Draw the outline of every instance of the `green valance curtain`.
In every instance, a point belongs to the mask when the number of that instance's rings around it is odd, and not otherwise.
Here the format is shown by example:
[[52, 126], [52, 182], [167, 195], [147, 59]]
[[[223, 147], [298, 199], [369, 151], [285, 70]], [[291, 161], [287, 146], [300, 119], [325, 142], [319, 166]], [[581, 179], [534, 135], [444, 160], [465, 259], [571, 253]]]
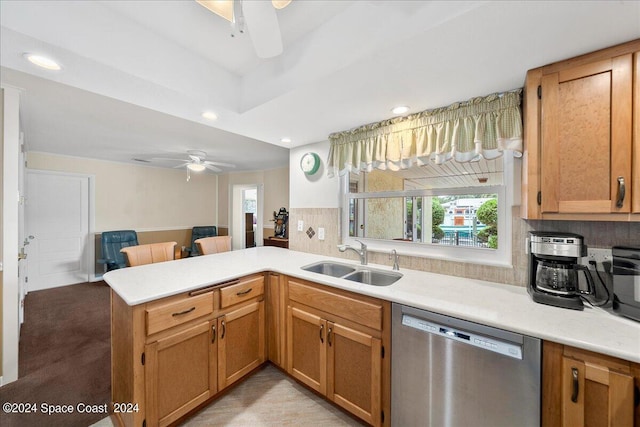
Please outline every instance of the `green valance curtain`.
[[461, 162], [477, 161], [482, 157], [489, 159], [500, 157], [504, 150], [512, 150], [517, 157], [522, 155], [522, 140], [521, 89], [515, 91], [474, 98], [466, 102], [456, 103], [447, 107], [425, 111], [404, 117], [400, 117], [366, 125], [347, 131], [339, 132], [329, 135], [330, 147], [328, 162], [328, 176], [343, 175], [349, 172], [371, 171], [375, 168], [383, 170], [397, 170], [409, 168], [413, 165], [423, 165], [429, 162], [440, 164], [450, 160]]

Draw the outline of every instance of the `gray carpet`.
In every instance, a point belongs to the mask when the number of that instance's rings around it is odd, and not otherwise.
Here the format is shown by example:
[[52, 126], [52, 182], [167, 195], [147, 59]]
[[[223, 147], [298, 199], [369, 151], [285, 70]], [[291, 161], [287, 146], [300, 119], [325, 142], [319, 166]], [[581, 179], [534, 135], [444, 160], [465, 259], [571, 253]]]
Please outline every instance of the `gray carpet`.
[[[110, 402], [110, 300], [109, 287], [103, 282], [78, 284], [28, 293], [25, 302], [25, 320], [21, 329], [19, 349], [19, 379], [0, 388], [0, 403], [25, 403], [34, 404], [38, 412], [25, 414], [9, 414], [0, 411], [0, 425], [7, 427], [53, 426], [78, 427], [89, 426], [108, 415], [103, 413], [78, 413], [79, 404], [104, 406]], [[69, 414], [44, 414], [41, 409], [57, 409], [70, 405], [74, 412]]]

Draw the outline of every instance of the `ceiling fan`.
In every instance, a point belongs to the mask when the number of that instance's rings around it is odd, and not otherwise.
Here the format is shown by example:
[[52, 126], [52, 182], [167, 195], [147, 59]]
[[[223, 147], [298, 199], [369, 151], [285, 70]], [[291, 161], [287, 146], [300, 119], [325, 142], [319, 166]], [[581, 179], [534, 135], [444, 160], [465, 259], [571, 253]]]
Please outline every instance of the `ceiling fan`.
[[232, 30], [231, 34], [232, 38], [238, 33], [243, 34], [247, 28], [257, 55], [261, 58], [270, 58], [280, 55], [283, 51], [282, 39], [275, 9], [283, 9], [293, 0], [274, 0], [270, 1], [244, 0], [194, 0], [199, 4], [230, 22]]
[[[187, 181], [190, 181], [190, 172], [201, 172], [206, 170], [210, 170], [214, 172], [222, 172], [221, 167], [228, 168], [235, 168], [234, 164], [225, 163], [206, 160], [207, 155], [206, 152], [198, 150], [187, 150], [185, 158], [178, 158], [156, 157], [150, 158], [147, 162], [177, 161], [182, 163], [173, 167], [176, 168], [181, 168], [185, 167], [187, 170]], [[146, 161], [141, 159], [133, 159], [140, 161]]]

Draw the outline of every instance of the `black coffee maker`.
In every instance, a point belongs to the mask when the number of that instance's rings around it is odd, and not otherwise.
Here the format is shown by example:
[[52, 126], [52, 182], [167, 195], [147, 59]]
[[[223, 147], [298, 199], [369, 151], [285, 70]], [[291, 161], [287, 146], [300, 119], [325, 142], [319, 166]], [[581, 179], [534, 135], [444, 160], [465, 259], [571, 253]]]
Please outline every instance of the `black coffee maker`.
[[544, 232], [530, 232], [529, 244], [528, 291], [534, 301], [539, 303], [581, 311], [584, 307], [582, 299], [587, 296], [595, 296], [595, 290], [592, 276], [588, 268], [580, 264], [581, 257], [587, 256], [587, 249], [583, 242], [583, 237], [579, 235], [570, 233]]

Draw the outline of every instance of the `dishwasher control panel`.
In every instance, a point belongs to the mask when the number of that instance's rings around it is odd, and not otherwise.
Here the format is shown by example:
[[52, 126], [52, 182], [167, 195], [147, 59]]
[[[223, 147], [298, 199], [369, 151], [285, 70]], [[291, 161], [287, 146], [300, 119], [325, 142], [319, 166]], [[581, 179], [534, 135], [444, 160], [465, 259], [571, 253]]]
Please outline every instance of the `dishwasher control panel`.
[[508, 342], [466, 331], [445, 326], [423, 319], [418, 318], [407, 314], [402, 314], [402, 325], [461, 342], [511, 357], [517, 359], [522, 359], [522, 346], [519, 344]]

